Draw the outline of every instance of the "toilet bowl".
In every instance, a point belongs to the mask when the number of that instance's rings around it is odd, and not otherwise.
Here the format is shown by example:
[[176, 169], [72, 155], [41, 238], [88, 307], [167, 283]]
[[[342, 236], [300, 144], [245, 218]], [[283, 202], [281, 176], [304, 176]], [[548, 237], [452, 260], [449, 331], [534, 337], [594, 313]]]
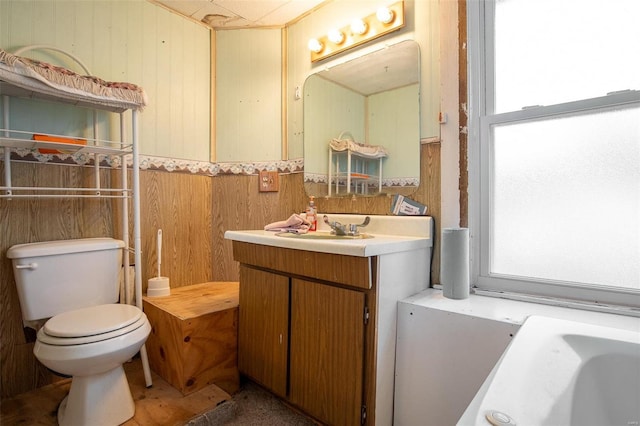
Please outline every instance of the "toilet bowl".
[[98, 374], [112, 369], [135, 355], [150, 332], [150, 326], [145, 314], [135, 306], [114, 304], [106, 304], [67, 312], [53, 317], [38, 331], [34, 354], [47, 367], [57, 372], [72, 376]]
[[[119, 276], [126, 251], [124, 242], [110, 238], [87, 238], [22, 244], [12, 246], [7, 252], [7, 257], [11, 259], [24, 323], [27, 327], [37, 322], [37, 338], [34, 348], [34, 355], [42, 364], [55, 372], [72, 377], [70, 392], [58, 409], [58, 423], [64, 425], [119, 425], [134, 416], [135, 406], [122, 365], [140, 350], [151, 330], [147, 317], [138, 307], [117, 303], [119, 299]], [[44, 326], [38, 327], [46, 319]]]
[[133, 416], [135, 411], [134, 403], [122, 365], [139, 351], [151, 330], [147, 317], [141, 310], [134, 306], [114, 304], [106, 304], [62, 313], [50, 319], [38, 332], [34, 350], [35, 357], [44, 365], [56, 372], [73, 377], [69, 394], [62, 403], [58, 412], [58, 424], [63, 425], [116, 425], [122, 423]]

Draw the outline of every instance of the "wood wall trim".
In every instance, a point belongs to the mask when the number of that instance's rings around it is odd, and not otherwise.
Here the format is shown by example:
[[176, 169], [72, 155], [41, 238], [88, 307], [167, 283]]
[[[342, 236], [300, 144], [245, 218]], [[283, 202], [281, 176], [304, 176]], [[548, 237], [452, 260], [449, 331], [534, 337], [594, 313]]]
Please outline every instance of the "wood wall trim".
[[288, 145], [288, 109], [287, 107], [289, 102], [288, 87], [288, 52], [287, 48], [288, 34], [288, 28], [285, 26], [281, 31], [281, 56], [282, 60], [281, 69], [281, 99], [283, 100], [281, 103], [281, 160], [289, 160]]
[[216, 133], [217, 129], [216, 112], [216, 84], [217, 80], [216, 65], [216, 30], [210, 30], [210, 72], [211, 76], [210, 81], [210, 156], [209, 156], [212, 163], [216, 162]]
[[466, 0], [459, 0], [458, 5], [458, 29], [459, 33], [458, 38], [459, 47], [458, 51], [459, 61], [459, 69], [458, 73], [459, 83], [459, 158], [459, 189], [460, 227], [468, 227], [468, 106], [467, 58], [467, 17]]

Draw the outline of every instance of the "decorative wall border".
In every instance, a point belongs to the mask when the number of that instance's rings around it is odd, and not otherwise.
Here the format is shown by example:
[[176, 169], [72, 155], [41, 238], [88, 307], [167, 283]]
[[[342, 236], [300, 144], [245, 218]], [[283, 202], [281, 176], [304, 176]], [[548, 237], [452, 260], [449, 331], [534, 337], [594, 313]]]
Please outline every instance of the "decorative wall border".
[[[400, 187], [419, 187], [419, 177], [399, 177], [397, 178], [388, 178], [382, 180], [382, 186], [387, 188]], [[305, 173], [304, 178], [304, 183], [314, 183], [327, 184], [328, 176], [325, 174], [321, 174]]]
[[[264, 170], [275, 171], [282, 173], [299, 173], [303, 171], [304, 162], [302, 158], [287, 160], [215, 163], [200, 161], [140, 155], [139, 160], [140, 170], [155, 170], [169, 172], [187, 173], [208, 176], [231, 175], [255, 175]], [[36, 150], [18, 148], [11, 151], [11, 160], [19, 161], [84, 166], [89, 166], [94, 164], [93, 154], [83, 153], [73, 153], [43, 154]], [[100, 155], [100, 167], [120, 168], [122, 160], [120, 156], [114, 155], [104, 156]], [[127, 156], [127, 167], [132, 167], [132, 158]]]
[[[303, 158], [288, 160], [280, 160], [255, 162], [227, 162], [215, 163], [200, 161], [140, 155], [139, 162], [140, 170], [145, 170], [186, 173], [209, 176], [234, 175], [256, 175], [261, 171], [276, 171], [280, 173], [301, 173], [304, 169], [304, 162]], [[36, 150], [18, 148], [11, 151], [11, 159], [17, 161], [86, 166], [90, 166], [94, 164], [93, 154], [83, 153], [73, 153], [43, 154]], [[414, 177], [383, 178], [383, 187], [389, 188], [400, 187], [419, 187], [419, 178]], [[121, 168], [121, 157], [116, 155], [100, 155], [100, 166], [110, 168]], [[327, 174], [321, 174], [305, 173], [304, 183], [327, 183]], [[127, 167], [132, 168], [132, 158], [127, 156]]]

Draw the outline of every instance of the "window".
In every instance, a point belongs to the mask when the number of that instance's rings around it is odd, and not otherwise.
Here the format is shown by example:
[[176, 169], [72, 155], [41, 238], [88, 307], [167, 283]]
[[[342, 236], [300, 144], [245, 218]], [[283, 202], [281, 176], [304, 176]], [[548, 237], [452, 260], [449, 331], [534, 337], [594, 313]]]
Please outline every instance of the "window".
[[640, 307], [640, 56], [636, 54], [640, 37], [640, 3], [636, 0], [506, 0], [484, 1], [468, 1], [468, 31], [470, 104], [469, 117], [470, 224], [472, 239], [472, 265], [474, 286], [480, 290], [532, 295]]

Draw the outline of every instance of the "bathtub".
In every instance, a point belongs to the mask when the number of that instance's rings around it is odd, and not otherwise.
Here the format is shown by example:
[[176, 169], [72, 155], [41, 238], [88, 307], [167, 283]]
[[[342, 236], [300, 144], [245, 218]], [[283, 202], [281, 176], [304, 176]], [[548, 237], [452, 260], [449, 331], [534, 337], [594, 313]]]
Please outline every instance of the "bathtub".
[[640, 425], [640, 318], [637, 330], [631, 331], [539, 316], [531, 316], [524, 323], [465, 411], [457, 424], [461, 426], [472, 425], [500, 425], [601, 426], [611, 425], [632, 426]]

